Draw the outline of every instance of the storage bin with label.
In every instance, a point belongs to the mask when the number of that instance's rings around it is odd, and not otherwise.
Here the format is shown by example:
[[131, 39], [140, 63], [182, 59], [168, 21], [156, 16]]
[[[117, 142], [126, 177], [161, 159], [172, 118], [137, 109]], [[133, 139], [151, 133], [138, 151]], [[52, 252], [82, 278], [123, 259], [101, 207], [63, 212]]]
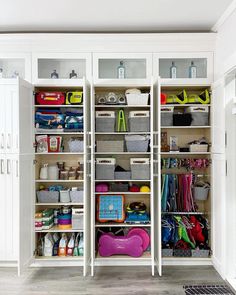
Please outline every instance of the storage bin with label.
[[115, 169], [116, 159], [112, 158], [97, 158], [96, 161], [96, 179], [99, 180], [113, 180], [115, 177], [115, 173], [114, 175]]
[[124, 152], [124, 141], [122, 140], [118, 141], [120, 140], [98, 140], [96, 143], [96, 148], [97, 152]]
[[192, 257], [204, 258], [208, 258], [210, 254], [210, 250], [200, 249], [195, 249], [193, 250], [192, 248], [191, 252], [192, 250]]
[[190, 113], [192, 116], [192, 120], [191, 125], [194, 126], [208, 126], [209, 124], [209, 107], [207, 106], [196, 106], [192, 107], [193, 106], [186, 108], [186, 113]]
[[174, 107], [164, 106], [165, 107], [161, 107], [161, 125], [164, 126], [173, 126], [173, 119]]
[[195, 153], [204, 152], [208, 152], [208, 144], [190, 144], [189, 147], [189, 151], [192, 152], [197, 152]]
[[70, 196], [70, 192], [69, 189], [67, 190], [61, 190], [60, 193], [60, 202], [63, 203], [67, 203], [71, 202]]
[[150, 138], [150, 136], [142, 135], [126, 135], [125, 138], [125, 140], [127, 152], [147, 152], [148, 150]]
[[149, 180], [150, 178], [150, 159], [148, 158], [132, 158], [130, 159], [131, 173], [131, 178], [135, 180]]
[[130, 111], [128, 121], [129, 119], [129, 131], [132, 132], [149, 132], [150, 130], [150, 112], [148, 111]]
[[115, 125], [116, 119], [115, 112], [113, 111], [96, 111], [96, 132], [114, 132], [115, 130]]
[[37, 191], [37, 197], [38, 203], [58, 203], [59, 201], [59, 193], [58, 191], [54, 191], [40, 190], [41, 191]]
[[77, 208], [72, 208], [72, 229], [75, 230], [83, 230], [84, 226], [84, 218], [83, 218], [84, 216], [83, 209]]
[[70, 192], [70, 198], [72, 203], [84, 203], [84, 192], [83, 190], [78, 188], [74, 189], [72, 187], [72, 190]]

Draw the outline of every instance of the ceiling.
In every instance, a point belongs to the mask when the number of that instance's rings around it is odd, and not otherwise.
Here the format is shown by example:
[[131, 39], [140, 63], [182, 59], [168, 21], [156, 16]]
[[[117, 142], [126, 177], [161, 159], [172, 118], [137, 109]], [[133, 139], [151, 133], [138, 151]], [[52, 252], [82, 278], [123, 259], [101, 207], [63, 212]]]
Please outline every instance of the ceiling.
[[115, 0], [31, 0], [0, 0], [1, 9], [0, 18], [0, 32], [9, 32], [26, 31], [30, 32], [41, 31], [60, 31], [64, 32], [68, 31], [85, 32], [91, 31], [96, 32], [146, 32], [179, 31], [209, 31], [233, 0]]

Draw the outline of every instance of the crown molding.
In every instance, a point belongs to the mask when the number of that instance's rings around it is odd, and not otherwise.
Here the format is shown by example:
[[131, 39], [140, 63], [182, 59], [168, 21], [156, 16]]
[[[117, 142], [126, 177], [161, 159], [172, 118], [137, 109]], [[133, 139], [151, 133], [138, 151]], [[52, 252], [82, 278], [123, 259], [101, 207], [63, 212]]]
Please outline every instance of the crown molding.
[[218, 31], [220, 28], [231, 15], [235, 10], [236, 8], [236, 0], [234, 0], [227, 8], [215, 24], [211, 29], [213, 32], [218, 32]]

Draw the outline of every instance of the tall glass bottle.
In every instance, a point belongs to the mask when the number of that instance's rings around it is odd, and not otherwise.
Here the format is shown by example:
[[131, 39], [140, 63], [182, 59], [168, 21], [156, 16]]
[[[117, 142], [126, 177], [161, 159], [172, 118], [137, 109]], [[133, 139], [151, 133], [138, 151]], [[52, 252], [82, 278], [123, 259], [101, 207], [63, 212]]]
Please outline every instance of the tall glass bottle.
[[120, 61], [120, 64], [117, 69], [117, 78], [120, 79], [125, 79], [126, 73], [125, 74], [126, 70], [124, 64], [124, 62], [122, 61]]
[[172, 66], [170, 68], [170, 78], [175, 79], [177, 78], [177, 67], [175, 66], [175, 62], [172, 61]]
[[195, 66], [193, 61], [191, 61], [191, 64], [189, 68], [189, 78], [197, 78], [197, 67]]

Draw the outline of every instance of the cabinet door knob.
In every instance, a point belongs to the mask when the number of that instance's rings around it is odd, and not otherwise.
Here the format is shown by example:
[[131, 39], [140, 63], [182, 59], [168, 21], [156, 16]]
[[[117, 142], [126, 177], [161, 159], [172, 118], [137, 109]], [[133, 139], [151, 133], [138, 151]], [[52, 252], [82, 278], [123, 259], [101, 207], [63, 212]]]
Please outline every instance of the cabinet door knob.
[[1, 159], [1, 165], [0, 163], [1, 169], [1, 174], [4, 174], [4, 169], [5, 171], [4, 166], [4, 159]]

